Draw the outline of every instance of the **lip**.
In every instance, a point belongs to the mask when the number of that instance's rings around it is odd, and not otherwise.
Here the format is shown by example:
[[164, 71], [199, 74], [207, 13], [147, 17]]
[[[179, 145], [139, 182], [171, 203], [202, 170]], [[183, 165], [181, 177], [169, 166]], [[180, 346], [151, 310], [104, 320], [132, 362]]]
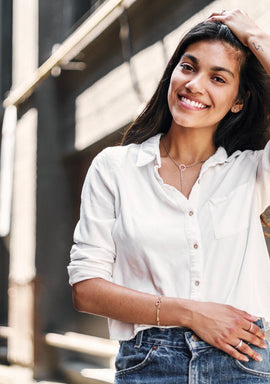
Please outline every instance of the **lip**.
[[193, 97], [188, 96], [184, 94], [177, 94], [177, 99], [178, 97], [179, 102], [184, 108], [195, 111], [202, 111], [210, 107], [210, 106], [197, 99]]

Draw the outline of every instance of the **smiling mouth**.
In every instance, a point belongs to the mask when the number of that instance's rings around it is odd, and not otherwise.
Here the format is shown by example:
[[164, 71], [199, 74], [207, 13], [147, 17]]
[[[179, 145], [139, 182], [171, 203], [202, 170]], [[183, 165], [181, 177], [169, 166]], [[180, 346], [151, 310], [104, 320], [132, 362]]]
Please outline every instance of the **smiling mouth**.
[[203, 109], [210, 108], [207, 105], [190, 99], [184, 96], [178, 95], [179, 100], [184, 104], [186, 104], [186, 105], [194, 108]]

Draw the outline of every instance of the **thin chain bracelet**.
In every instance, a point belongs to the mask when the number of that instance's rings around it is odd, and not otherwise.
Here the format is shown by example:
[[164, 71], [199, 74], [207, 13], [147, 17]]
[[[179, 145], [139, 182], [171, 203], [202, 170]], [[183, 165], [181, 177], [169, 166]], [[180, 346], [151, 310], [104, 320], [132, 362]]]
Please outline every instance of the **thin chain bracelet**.
[[156, 314], [156, 320], [157, 326], [160, 326], [160, 311], [162, 300], [161, 301], [161, 296], [159, 296], [156, 301], [155, 303], [156, 309], [157, 307]]

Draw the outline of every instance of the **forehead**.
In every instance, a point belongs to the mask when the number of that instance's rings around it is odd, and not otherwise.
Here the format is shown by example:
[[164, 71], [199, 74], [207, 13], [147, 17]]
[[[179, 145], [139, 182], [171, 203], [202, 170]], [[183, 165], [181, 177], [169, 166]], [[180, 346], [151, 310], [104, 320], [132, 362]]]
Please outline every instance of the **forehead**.
[[241, 61], [243, 55], [240, 51], [233, 47], [229, 44], [225, 42], [213, 40], [208, 41], [200, 41], [192, 44], [188, 46], [184, 53], [182, 57], [185, 57], [185, 55], [189, 55], [195, 57], [199, 65], [209, 65], [212, 67], [224, 67], [229, 69], [235, 73], [239, 73], [240, 69]]

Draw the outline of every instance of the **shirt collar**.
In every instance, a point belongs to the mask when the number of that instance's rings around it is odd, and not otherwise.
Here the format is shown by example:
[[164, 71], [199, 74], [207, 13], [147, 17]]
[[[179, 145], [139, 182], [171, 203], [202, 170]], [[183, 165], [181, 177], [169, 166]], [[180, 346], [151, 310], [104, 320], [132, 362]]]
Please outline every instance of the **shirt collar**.
[[137, 159], [136, 165], [139, 167], [144, 166], [153, 161], [155, 159], [159, 167], [161, 166], [160, 152], [159, 149], [160, 138], [162, 134], [158, 132], [158, 134], [148, 139], [141, 144], [140, 147]]
[[228, 157], [228, 155], [225, 149], [225, 148], [220, 146], [212, 156], [204, 163], [202, 168], [207, 168], [218, 165], [218, 164], [222, 164], [231, 162], [234, 158], [238, 157], [241, 153], [240, 149], [236, 151]]
[[[162, 133], [159, 133], [151, 137], [142, 143], [140, 146], [136, 164], [139, 167], [144, 166], [155, 160], [159, 168], [161, 166], [161, 162], [159, 146]], [[214, 166], [218, 164], [223, 164], [223, 163], [232, 161], [236, 157], [237, 157], [241, 154], [240, 150], [234, 152], [229, 158], [226, 151], [221, 145], [214, 154], [207, 160], [203, 166], [203, 168], [208, 167]]]

